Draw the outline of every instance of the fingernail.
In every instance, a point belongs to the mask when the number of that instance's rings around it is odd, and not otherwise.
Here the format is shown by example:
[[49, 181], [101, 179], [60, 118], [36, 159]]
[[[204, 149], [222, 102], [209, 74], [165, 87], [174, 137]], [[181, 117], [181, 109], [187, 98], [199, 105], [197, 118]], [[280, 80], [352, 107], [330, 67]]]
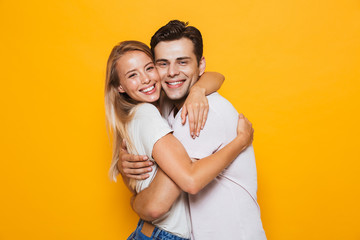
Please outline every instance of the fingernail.
[[197, 137], [199, 137], [199, 132], [197, 132]]
[[148, 169], [149, 172], [153, 170], [152, 169], [150, 166]]
[[144, 155], [143, 160], [147, 160], [148, 158], [149, 157], [145, 156]]
[[153, 162], [150, 161], [148, 164], [149, 166], [153, 165]]

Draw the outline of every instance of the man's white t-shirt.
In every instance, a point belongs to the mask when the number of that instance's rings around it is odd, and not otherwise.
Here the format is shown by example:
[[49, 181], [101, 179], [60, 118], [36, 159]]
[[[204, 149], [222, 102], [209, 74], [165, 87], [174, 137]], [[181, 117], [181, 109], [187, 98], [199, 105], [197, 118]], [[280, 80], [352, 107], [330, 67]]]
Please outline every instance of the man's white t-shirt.
[[[196, 195], [189, 195], [189, 202], [192, 227], [192, 238], [196, 240], [218, 240], [222, 239], [251, 240], [262, 240], [266, 238], [262, 225], [260, 217], [260, 211], [257, 202], [257, 177], [255, 159], [253, 147], [251, 145], [237, 157], [233, 163]], [[223, 147], [236, 137], [237, 131], [238, 114], [235, 108], [224, 98], [217, 93], [214, 93], [208, 96], [209, 108], [208, 117], [204, 129], [200, 132], [200, 136], [194, 139], [191, 139], [188, 121], [183, 126], [181, 122], [181, 109], [174, 117], [174, 113], [169, 111], [169, 107], [162, 112], [166, 115], [169, 123], [173, 131], [173, 135], [178, 138], [185, 148], [191, 158], [200, 159], [210, 155]]]
[[[134, 148], [132, 152], [128, 146], [130, 154], [147, 155], [153, 162], [152, 155], [153, 147], [158, 140], [167, 134], [172, 132], [172, 130], [169, 126], [166, 120], [162, 118], [158, 110], [154, 105], [147, 103], [143, 103], [136, 107], [134, 116], [130, 123], [128, 124], [127, 129], [129, 136]], [[190, 238], [190, 222], [187, 195], [183, 192], [171, 207], [170, 211], [160, 218], [152, 222], [155, 225], [159, 228], [165, 230], [183, 238]], [[150, 173], [150, 177], [144, 180], [137, 181], [136, 188], [136, 192], [140, 192], [149, 186], [156, 174], [158, 166], [154, 161], [153, 169]]]

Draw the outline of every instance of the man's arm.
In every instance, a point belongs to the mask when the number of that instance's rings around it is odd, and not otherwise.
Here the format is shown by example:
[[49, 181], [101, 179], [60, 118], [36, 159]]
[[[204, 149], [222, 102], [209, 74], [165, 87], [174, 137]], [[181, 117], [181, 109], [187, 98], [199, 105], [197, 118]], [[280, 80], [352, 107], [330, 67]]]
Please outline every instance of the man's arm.
[[159, 218], [169, 211], [174, 202], [178, 198], [181, 193], [181, 189], [159, 168], [158, 169], [156, 175], [149, 187], [137, 194], [132, 198], [131, 204], [134, 211], [138, 214], [140, 218], [146, 221], [151, 221], [155, 220]]
[[119, 160], [117, 163], [117, 167], [122, 177], [124, 182], [127, 186], [129, 189], [129, 180], [130, 178], [138, 180], [142, 180], [148, 178], [149, 176], [148, 172], [151, 172], [153, 163], [153, 162], [147, 159], [149, 158], [145, 155], [137, 155], [129, 154], [126, 147], [126, 144], [125, 139], [122, 143], [122, 146], [119, 153]]
[[152, 169], [150, 166], [154, 164], [150, 161], [149, 161], [147, 156], [129, 154], [127, 151], [125, 142], [123, 142], [119, 157], [120, 161], [118, 162], [117, 166], [125, 184], [134, 194], [131, 200], [131, 205], [133, 209], [138, 215], [142, 219], [146, 221], [152, 221], [157, 219], [169, 211], [172, 205], [181, 193], [181, 190], [159, 167], [155, 177], [148, 187], [138, 194], [134, 190], [129, 187], [129, 179], [131, 178], [139, 180], [145, 179], [149, 177], [149, 173]]

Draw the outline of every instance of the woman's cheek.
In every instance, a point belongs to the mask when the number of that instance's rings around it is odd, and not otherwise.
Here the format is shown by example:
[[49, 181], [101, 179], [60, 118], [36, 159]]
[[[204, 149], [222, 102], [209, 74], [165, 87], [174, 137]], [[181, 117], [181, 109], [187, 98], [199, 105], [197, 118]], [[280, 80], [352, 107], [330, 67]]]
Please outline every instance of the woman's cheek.
[[131, 88], [132, 89], [137, 89], [137, 88], [139, 85], [137, 80], [133, 79], [132, 79], [129, 84], [129, 85]]
[[152, 80], [157, 81], [159, 81], [160, 77], [159, 79], [159, 74], [155, 71], [153, 72], [152, 72], [151, 76]]

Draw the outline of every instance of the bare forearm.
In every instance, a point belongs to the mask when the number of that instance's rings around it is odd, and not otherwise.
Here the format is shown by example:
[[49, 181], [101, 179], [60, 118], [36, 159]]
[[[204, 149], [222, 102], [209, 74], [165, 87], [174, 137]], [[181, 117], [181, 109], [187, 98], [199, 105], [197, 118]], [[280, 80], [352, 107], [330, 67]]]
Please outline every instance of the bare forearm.
[[[173, 181], [159, 168], [156, 176], [148, 188], [145, 189], [132, 198], [132, 205], [133, 209], [139, 216], [141, 218], [147, 221], [153, 221], [157, 219], [167, 212], [168, 212], [172, 205], [181, 193], [180, 187]], [[226, 167], [237, 157], [246, 146], [247, 142], [242, 137], [237, 137], [230, 143], [216, 153], [193, 163], [189, 162], [189, 170], [186, 177], [187, 181], [180, 180], [184, 184], [182, 189], [192, 194], [196, 193], [199, 191], [211, 181]], [[181, 176], [182, 174], [177, 174]]]
[[134, 194], [136, 193], [135, 190], [130, 187], [130, 179], [122, 174], [120, 174], [122, 177], [124, 183], [129, 190]]
[[193, 185], [192, 183], [193, 188], [188, 192], [191, 194], [195, 194], [203, 188], [224, 170], [243, 150], [247, 147], [248, 141], [241, 137], [237, 137], [230, 143], [226, 145], [226, 146], [215, 153], [207, 157], [195, 162], [192, 164], [191, 173], [193, 176]]
[[[191, 194], [195, 194], [199, 191], [218, 175], [218, 174], [234, 160], [248, 144], [248, 139], [238, 135], [234, 140], [216, 153], [211, 155], [196, 162], [192, 163], [183, 146], [179, 143], [177, 139], [171, 135], [172, 136], [165, 136], [156, 143], [153, 150], [153, 155], [155, 159], [157, 159], [158, 163], [162, 168], [182, 190]], [[169, 164], [168, 159], [181, 159], [170, 163]], [[172, 146], [170, 150], [169, 146]]]
[[225, 78], [222, 74], [215, 72], [205, 72], [200, 78], [193, 86], [192, 88], [193, 90], [198, 89], [203, 89], [201, 90], [205, 92], [205, 95], [208, 95], [219, 90], [225, 79]]
[[172, 205], [179, 196], [182, 190], [159, 168], [154, 179], [149, 186], [134, 197], [132, 201], [132, 206], [134, 211], [138, 214], [141, 219], [148, 221], [152, 221], [160, 217], [167, 212], [168, 212]]

